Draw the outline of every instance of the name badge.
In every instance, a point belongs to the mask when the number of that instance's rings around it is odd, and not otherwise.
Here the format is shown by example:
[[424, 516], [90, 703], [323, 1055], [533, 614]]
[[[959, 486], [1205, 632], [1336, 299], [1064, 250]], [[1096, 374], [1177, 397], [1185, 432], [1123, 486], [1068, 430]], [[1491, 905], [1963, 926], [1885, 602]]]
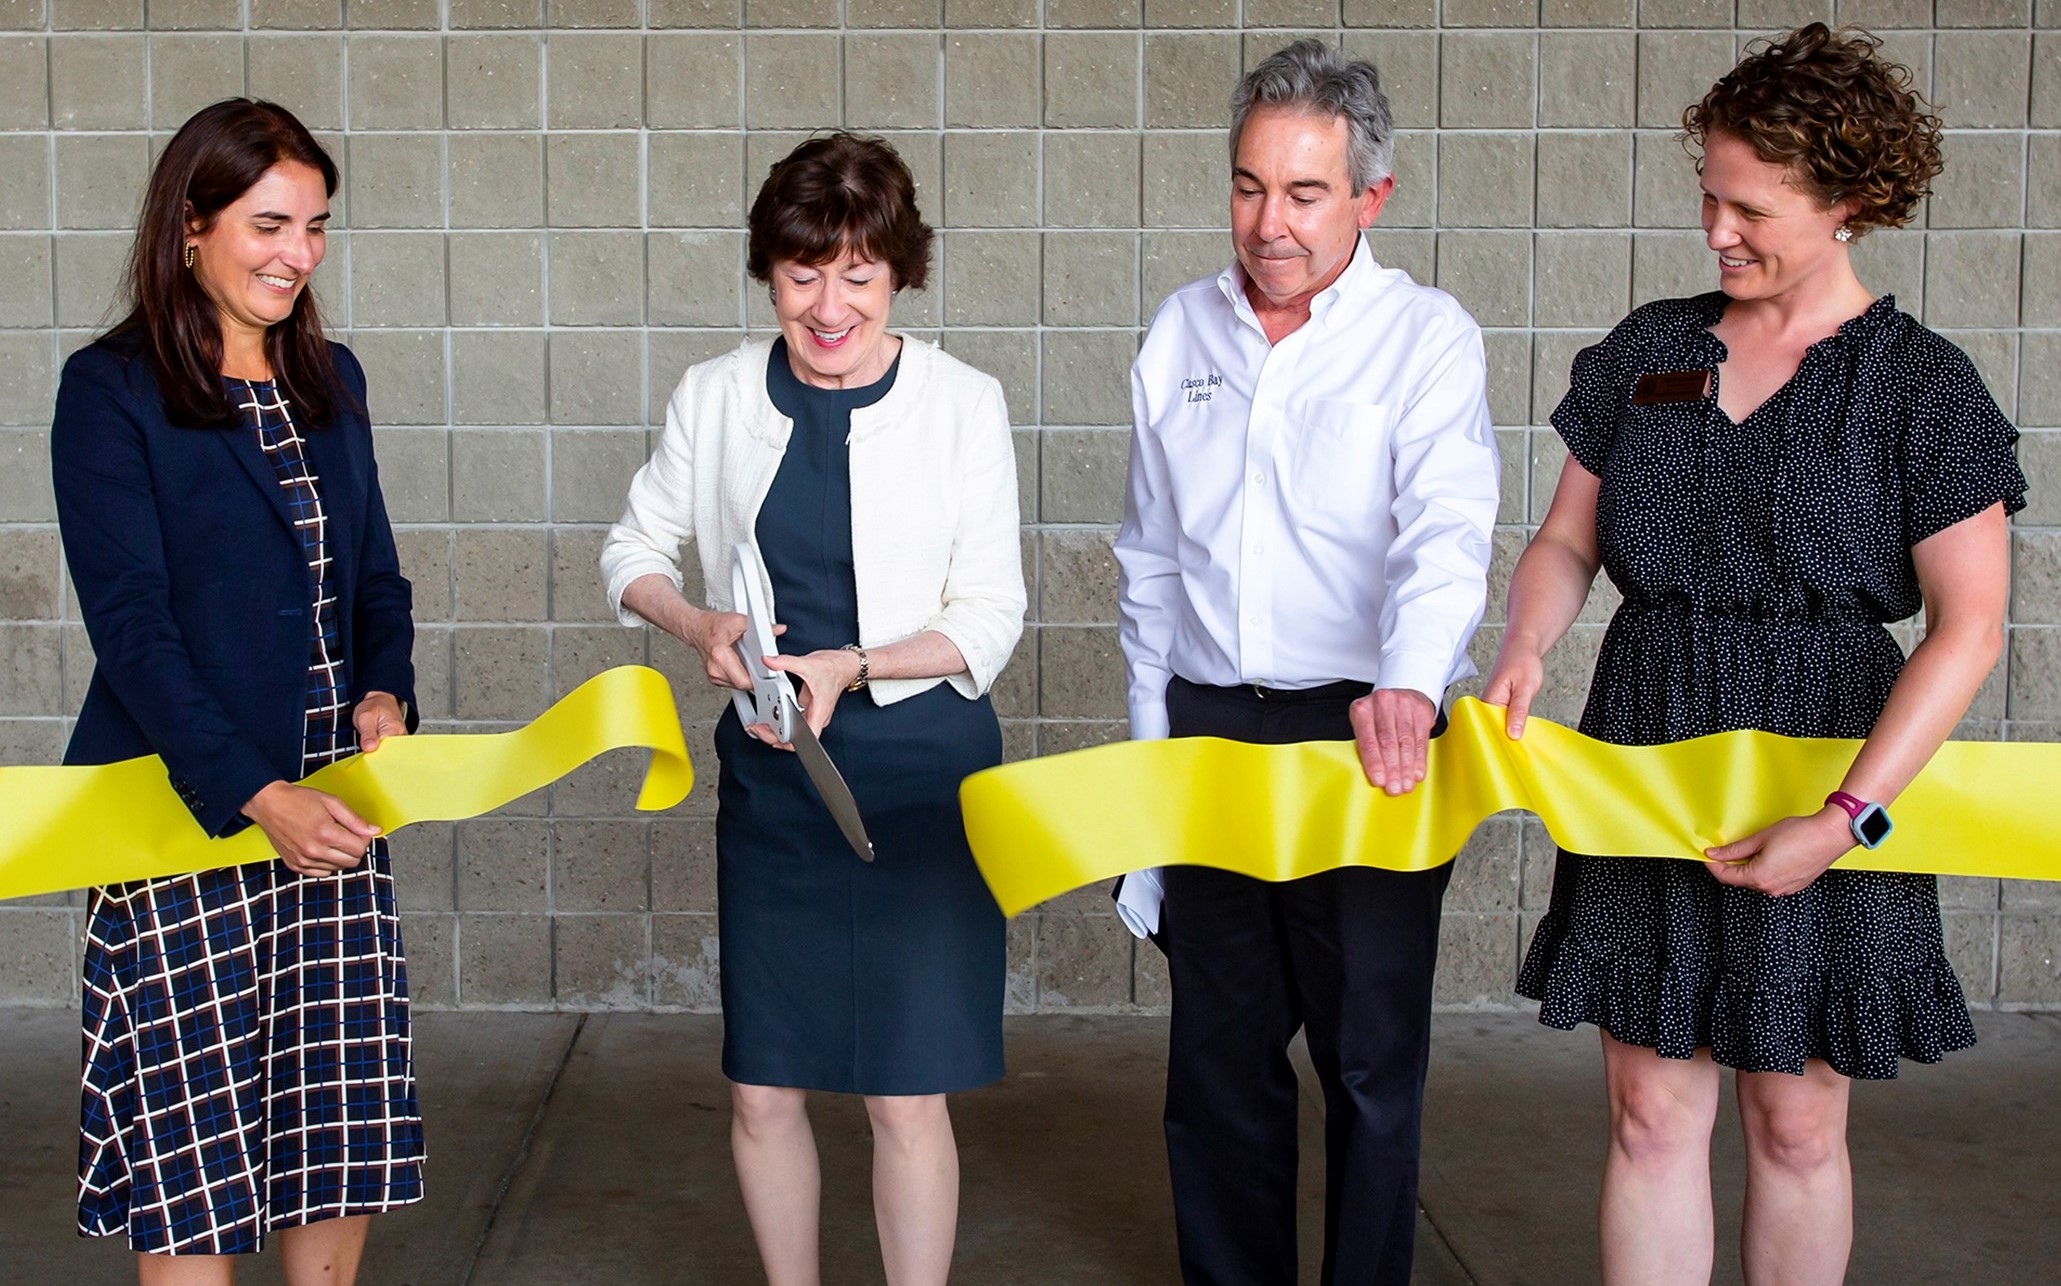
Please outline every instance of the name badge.
[[1647, 373], [1638, 378], [1630, 400], [1633, 406], [1685, 403], [1699, 401], [1709, 394], [1713, 373], [1707, 369], [1682, 371]]

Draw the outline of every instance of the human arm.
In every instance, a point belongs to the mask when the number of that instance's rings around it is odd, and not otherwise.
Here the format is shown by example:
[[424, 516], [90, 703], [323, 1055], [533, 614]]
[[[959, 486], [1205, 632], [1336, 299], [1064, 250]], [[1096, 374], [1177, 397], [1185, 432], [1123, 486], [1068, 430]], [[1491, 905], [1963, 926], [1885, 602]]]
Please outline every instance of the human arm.
[[688, 603], [673, 579], [662, 573], [649, 573], [630, 582], [618, 597], [620, 608], [656, 626], [692, 647], [702, 660], [708, 680], [715, 685], [746, 691], [753, 687], [751, 679], [733, 645], [742, 638], [748, 621], [743, 614], [703, 608]]
[[1545, 520], [1518, 560], [1508, 590], [1504, 637], [1483, 693], [1484, 702], [1506, 708], [1506, 734], [1514, 740], [1522, 736], [1530, 708], [1543, 681], [1543, 660], [1550, 647], [1563, 637], [1585, 603], [1601, 563], [1596, 534], [1596, 510], [1601, 481], [1576, 458], [1566, 460]]
[[233, 720], [201, 674], [173, 608], [173, 585], [143, 422], [154, 410], [155, 395], [129, 363], [99, 345], [78, 352], [67, 364], [52, 420], [51, 459], [60, 534], [83, 621], [94, 648], [96, 672], [165, 764], [173, 786], [208, 836], [223, 836], [243, 827], [243, 804], [280, 775], [253, 739]]
[[[1023, 573], [1015, 451], [1001, 384], [983, 373], [967, 403], [939, 408], [955, 427], [959, 502], [937, 611], [908, 637], [868, 648], [874, 659], [869, 677], [917, 679], [945, 676], [966, 697], [974, 698], [990, 690], [1020, 639], [1027, 602]], [[914, 644], [926, 631], [941, 635], [950, 648]]]
[[[794, 656], [778, 655], [766, 658], [769, 668], [787, 673], [800, 683], [797, 700], [812, 731], [820, 735], [831, 719], [839, 699], [861, 675], [861, 653], [848, 649], [828, 649]], [[928, 629], [908, 638], [876, 648], [865, 649], [865, 674], [868, 682], [884, 679], [924, 679], [963, 673], [969, 669], [963, 653], [953, 640], [937, 629]], [[755, 725], [747, 730], [767, 744], [782, 746], [766, 725]]]
[[1178, 524], [1164, 444], [1154, 423], [1144, 382], [1135, 365], [1131, 374], [1134, 420], [1126, 479], [1124, 516], [1113, 546], [1119, 569], [1118, 605], [1120, 642], [1127, 667], [1127, 703], [1131, 739], [1162, 739], [1169, 735], [1164, 693], [1172, 676], [1169, 658], [1183, 591], [1177, 558]]
[[752, 680], [732, 646], [743, 636], [747, 619], [740, 613], [719, 611], [689, 602], [683, 591], [685, 580], [679, 565], [681, 547], [694, 538], [696, 469], [693, 432], [703, 368], [691, 368], [668, 403], [666, 422], [654, 453], [631, 480], [623, 514], [605, 536], [599, 562], [605, 592], [622, 625], [633, 627], [648, 622], [692, 647], [701, 659], [708, 681], [718, 686], [749, 691]]
[[[684, 600], [685, 579], [678, 563], [682, 546], [694, 538], [697, 473], [693, 436], [701, 367], [690, 368], [668, 403], [665, 422], [652, 455], [632, 478], [621, 517], [609, 528], [600, 551], [599, 569], [608, 602], [622, 625], [633, 628], [647, 621], [681, 638], [688, 615], [678, 612], [678, 605], [701, 611]], [[631, 596], [631, 586], [646, 578], [656, 578], [672, 591], [670, 598], [657, 597], [652, 585]]]
[[[2009, 525], [2001, 502], [1924, 539], [1912, 548], [1912, 560], [1926, 605], [1926, 633], [1899, 674], [1882, 712], [1839, 787], [1858, 798], [1888, 805], [1910, 784], [1950, 735], [2001, 655], [2009, 579]], [[1710, 871], [1721, 882], [1778, 896], [1803, 889], [1855, 845], [1847, 812], [1829, 803], [1812, 813], [1785, 818], [1743, 839], [1708, 851]]]
[[1381, 655], [1377, 691], [1354, 703], [1351, 714], [1360, 760], [1369, 782], [1393, 795], [1407, 793], [1425, 778], [1430, 730], [1447, 683], [1464, 664], [1466, 646], [1482, 619], [1500, 472], [1485, 396], [1485, 363], [1479, 331], [1470, 322], [1441, 331], [1443, 343], [1413, 382], [1391, 431], [1396, 532], [1387, 549], [1380, 625]]
[[[412, 586], [401, 570], [390, 520], [383, 496], [370, 426], [345, 413], [334, 431], [358, 433], [366, 468], [366, 499], [351, 612], [353, 720], [361, 752], [372, 752], [385, 737], [409, 735], [418, 727], [412, 655], [414, 636]], [[336, 344], [337, 367], [356, 406], [365, 405], [365, 381], [362, 368], [348, 348]]]

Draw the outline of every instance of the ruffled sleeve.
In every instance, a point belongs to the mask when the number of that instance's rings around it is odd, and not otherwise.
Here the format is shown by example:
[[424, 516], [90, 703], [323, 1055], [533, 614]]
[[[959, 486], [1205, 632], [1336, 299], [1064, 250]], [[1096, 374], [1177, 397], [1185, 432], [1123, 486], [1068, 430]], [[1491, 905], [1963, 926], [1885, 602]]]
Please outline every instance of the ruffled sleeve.
[[2027, 483], [2015, 455], [2018, 431], [2002, 413], [1966, 353], [1945, 340], [1938, 340], [1935, 360], [1920, 362], [1902, 460], [1905, 503], [1904, 520], [1907, 546], [1917, 543], [2000, 502], [2008, 515], [2024, 508]]
[[1642, 317], [1635, 312], [1598, 342], [1579, 351], [1571, 366], [1568, 391], [1552, 414], [1551, 422], [1573, 457], [1591, 473], [1601, 476], [1615, 435], [1626, 408], [1644, 344], [1640, 339]]

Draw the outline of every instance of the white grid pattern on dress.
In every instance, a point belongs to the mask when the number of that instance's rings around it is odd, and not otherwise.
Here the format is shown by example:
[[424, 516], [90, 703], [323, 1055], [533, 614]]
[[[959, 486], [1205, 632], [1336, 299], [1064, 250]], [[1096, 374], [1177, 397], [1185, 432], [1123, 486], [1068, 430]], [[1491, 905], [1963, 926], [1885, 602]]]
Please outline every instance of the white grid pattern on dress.
[[[420, 1199], [423, 1147], [413, 1074], [405, 973], [388, 851], [376, 840], [360, 867], [328, 878], [300, 878], [278, 861], [94, 890], [86, 956], [80, 1226], [88, 1234], [124, 1233], [137, 1250], [215, 1254], [257, 1251], [271, 1229], [390, 1209]], [[331, 577], [330, 530], [319, 489], [287, 406], [271, 385], [246, 384], [239, 409], [277, 473], [308, 565], [312, 613], [301, 770], [304, 774], [355, 751]]]

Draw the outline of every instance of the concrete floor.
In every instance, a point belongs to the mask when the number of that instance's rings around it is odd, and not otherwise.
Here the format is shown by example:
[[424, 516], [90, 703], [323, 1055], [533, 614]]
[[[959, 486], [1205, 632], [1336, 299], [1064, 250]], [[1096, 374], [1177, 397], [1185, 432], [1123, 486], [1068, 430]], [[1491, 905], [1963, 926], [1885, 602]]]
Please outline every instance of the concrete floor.
[[[431, 1149], [428, 1201], [376, 1222], [363, 1281], [381, 1286], [728, 1284], [760, 1280], [728, 1162], [726, 1093], [718, 1069], [718, 1020], [684, 1016], [453, 1013], [420, 1016], [419, 1067]], [[1010, 1020], [1010, 1075], [1001, 1085], [954, 1100], [965, 1177], [957, 1283], [1161, 1283], [1176, 1280], [1158, 1120], [1165, 1023], [1151, 1019], [1045, 1016]], [[2061, 1118], [2048, 1099], [2061, 1068], [2061, 1016], [1977, 1015], [1982, 1044], [1936, 1068], [1907, 1066], [1902, 1082], [1857, 1086], [1851, 1131], [1859, 1196], [1852, 1282], [2024, 1283], [2061, 1281]], [[1440, 1018], [1429, 1095], [1417, 1280], [1425, 1285], [1590, 1282], [1597, 1278], [1593, 1217], [1603, 1125], [1594, 1034], [1548, 1032], [1523, 1015], [1450, 1015]], [[0, 1284], [134, 1282], [132, 1259], [120, 1245], [73, 1236], [77, 1032], [70, 1013], [0, 1009]], [[858, 1104], [824, 1099], [815, 1113], [824, 1165], [824, 1281], [840, 1285], [881, 1280], [867, 1194], [868, 1138]], [[1722, 1244], [1738, 1226], [1737, 1130], [1723, 1129], [1717, 1165]], [[1313, 1280], [1320, 1193], [1305, 1181], [1306, 1280]], [[1317, 1110], [1305, 1101], [1306, 1180], [1314, 1179]], [[248, 1264], [243, 1283], [277, 1283], [269, 1255]], [[1721, 1253], [1718, 1282], [1739, 1280]]]

